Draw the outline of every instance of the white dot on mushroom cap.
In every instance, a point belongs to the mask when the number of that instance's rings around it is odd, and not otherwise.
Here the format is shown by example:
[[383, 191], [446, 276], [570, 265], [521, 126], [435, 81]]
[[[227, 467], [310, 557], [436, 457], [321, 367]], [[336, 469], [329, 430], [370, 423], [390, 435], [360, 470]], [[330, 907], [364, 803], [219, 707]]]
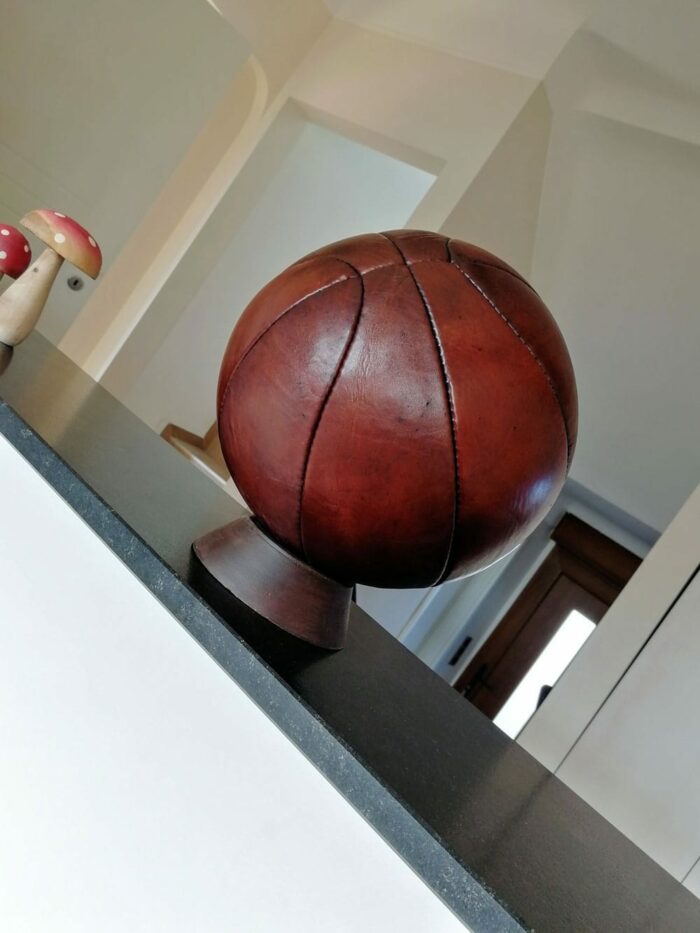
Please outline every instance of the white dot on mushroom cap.
[[58, 233], [54, 235], [54, 240], [55, 242], [60, 244], [64, 242], [66, 238], [64, 234], [60, 233]]
[[88, 239], [91, 246], [95, 247], [98, 245], [92, 236], [88, 236]]
[[5, 260], [7, 257], [7, 253], [4, 251], [0, 251], [0, 260]]
[[29, 248], [28, 244], [25, 244], [24, 247], [24, 251], [25, 253], [29, 253]]
[[8, 236], [10, 235], [10, 231], [8, 229], [4, 228], [0, 231], [0, 233], [4, 236]]
[[66, 216], [65, 214], [58, 212], [54, 212], [55, 216], [62, 217], [60, 218], [65, 218]]

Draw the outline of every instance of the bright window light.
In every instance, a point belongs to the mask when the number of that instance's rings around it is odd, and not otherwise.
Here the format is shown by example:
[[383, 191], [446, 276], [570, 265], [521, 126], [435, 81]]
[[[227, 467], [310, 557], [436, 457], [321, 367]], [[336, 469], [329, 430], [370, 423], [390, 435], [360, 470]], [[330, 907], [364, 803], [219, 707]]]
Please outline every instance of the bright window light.
[[495, 724], [511, 737], [515, 738], [535, 711], [542, 686], [553, 686], [595, 628], [595, 624], [578, 610], [572, 610], [513, 692], [494, 720]]

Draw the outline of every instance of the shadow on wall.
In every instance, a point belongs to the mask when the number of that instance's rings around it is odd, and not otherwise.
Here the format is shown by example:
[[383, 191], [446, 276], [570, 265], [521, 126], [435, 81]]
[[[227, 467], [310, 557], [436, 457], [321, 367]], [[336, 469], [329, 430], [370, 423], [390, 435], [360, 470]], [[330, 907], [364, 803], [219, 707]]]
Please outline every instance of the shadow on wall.
[[[288, 106], [275, 121], [252, 160], [238, 177], [120, 355], [119, 363], [109, 371], [103, 383], [156, 431], [170, 421], [201, 435], [214, 421], [215, 388], [219, 365], [229, 334], [243, 309], [258, 290], [280, 271], [306, 253], [328, 242], [371, 230], [401, 228], [434, 180], [433, 175], [359, 144], [304, 119], [296, 107]], [[150, 343], [156, 348], [139, 373], [130, 372], [129, 356], [142, 358]], [[166, 339], [154, 339], [154, 326]]]

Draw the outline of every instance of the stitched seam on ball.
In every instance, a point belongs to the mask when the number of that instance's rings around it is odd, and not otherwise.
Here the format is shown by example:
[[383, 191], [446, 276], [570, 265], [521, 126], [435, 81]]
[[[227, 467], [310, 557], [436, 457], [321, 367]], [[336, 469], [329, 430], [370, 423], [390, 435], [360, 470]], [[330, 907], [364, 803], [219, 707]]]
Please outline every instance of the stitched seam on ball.
[[[308, 300], [321, 293], [352, 279], [356, 275], [350, 275], [323, 286], [308, 294], [298, 300], [286, 308], [259, 334], [245, 351], [234, 367], [227, 381], [218, 409], [218, 417], [220, 417], [227, 399], [233, 378], [240, 366], [263, 337], [281, 320], [291, 311]], [[348, 262], [344, 265], [350, 265]]]
[[[537, 291], [523, 278], [516, 271], [482, 260], [478, 260], [470, 258], [466, 260], [473, 265], [479, 265], [508, 275], [520, 282], [541, 299]], [[423, 264], [446, 264], [444, 263], [456, 264], [450, 259], [421, 258], [423, 259], [407, 260], [403, 264], [410, 267]], [[389, 268], [395, 264], [386, 264], [380, 266], [374, 267], [361, 274], [366, 274], [377, 268]], [[336, 259], [340, 258], [333, 256]]]
[[[525, 286], [537, 296], [541, 300], [540, 296], [532, 286], [514, 270], [509, 269], [484, 260], [480, 260], [468, 258], [466, 261], [473, 265], [479, 265], [500, 272], [504, 273], [515, 279]], [[410, 266], [429, 263], [443, 263], [447, 262], [456, 265], [452, 259], [419, 259], [405, 263]]]
[[[357, 269], [347, 260], [337, 255], [330, 255], [326, 258], [332, 259], [350, 266], [358, 273], [356, 274], [361, 277], [380, 269], [391, 268], [403, 263], [382, 263], [364, 270]], [[379, 236], [383, 236], [386, 238], [384, 234], [378, 234]]]
[[482, 296], [518, 339], [526, 348], [542, 372], [552, 393], [561, 413], [567, 448], [567, 467], [570, 463], [572, 447], [562, 401], [554, 383], [544, 364], [531, 345], [523, 336], [508, 317], [495, 303], [490, 297], [459, 263], [458, 263], [450, 253], [452, 263], [477, 292]]
[[468, 261], [473, 265], [479, 265], [496, 271], [505, 273], [523, 284], [539, 298], [540, 296], [530, 283], [514, 270], [509, 269], [484, 260], [474, 259], [469, 258]]
[[365, 291], [363, 278], [356, 268], [345, 260], [339, 260], [347, 265], [356, 273], [360, 283], [361, 291], [358, 309], [354, 320], [347, 337], [345, 345], [320, 405], [311, 432], [303, 464], [298, 501], [298, 533], [300, 549], [306, 560], [309, 559], [304, 545], [303, 526], [303, 500], [308, 469], [315, 440], [325, 411], [356, 336], [364, 304]]
[[[416, 265], [420, 263], [433, 263], [446, 262], [453, 263], [449, 246], [452, 238], [442, 237], [448, 256], [444, 259], [434, 259], [428, 258], [409, 261], [386, 233], [379, 233], [378, 235], [390, 242], [397, 252], [402, 264], [409, 266]], [[474, 265], [479, 265], [508, 274], [523, 284], [539, 298], [539, 294], [530, 283], [515, 270], [482, 259], [468, 258], [469, 262]], [[376, 270], [392, 267], [396, 263], [382, 263], [362, 271], [357, 270], [359, 275], [365, 275]], [[323, 258], [334, 259], [341, 262], [347, 262], [342, 257], [335, 254], [328, 254]], [[292, 265], [298, 265], [306, 260], [305, 256]]]
[[457, 444], [456, 413], [451, 383], [449, 378], [444, 351], [430, 304], [424, 291], [405, 256], [400, 248], [390, 237], [383, 233], [381, 234], [392, 244], [399, 254], [413, 281], [424, 308], [432, 334], [439, 361], [448, 407], [453, 458], [454, 478], [453, 515], [451, 533], [444, 564], [434, 583], [442, 582], [449, 568], [455, 539], [460, 500], [460, 481], [459, 457]]

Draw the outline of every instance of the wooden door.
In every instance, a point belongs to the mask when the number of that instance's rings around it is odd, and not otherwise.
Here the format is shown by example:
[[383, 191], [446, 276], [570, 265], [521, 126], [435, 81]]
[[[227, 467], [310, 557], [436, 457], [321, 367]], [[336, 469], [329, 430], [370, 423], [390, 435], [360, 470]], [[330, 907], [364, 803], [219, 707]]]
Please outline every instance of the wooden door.
[[[642, 561], [638, 557], [572, 515], [566, 515], [552, 533], [554, 547], [513, 605], [458, 679], [454, 687], [490, 718], [494, 719], [572, 612], [577, 611], [594, 624], [599, 621]], [[542, 683], [542, 699], [554, 683]]]

